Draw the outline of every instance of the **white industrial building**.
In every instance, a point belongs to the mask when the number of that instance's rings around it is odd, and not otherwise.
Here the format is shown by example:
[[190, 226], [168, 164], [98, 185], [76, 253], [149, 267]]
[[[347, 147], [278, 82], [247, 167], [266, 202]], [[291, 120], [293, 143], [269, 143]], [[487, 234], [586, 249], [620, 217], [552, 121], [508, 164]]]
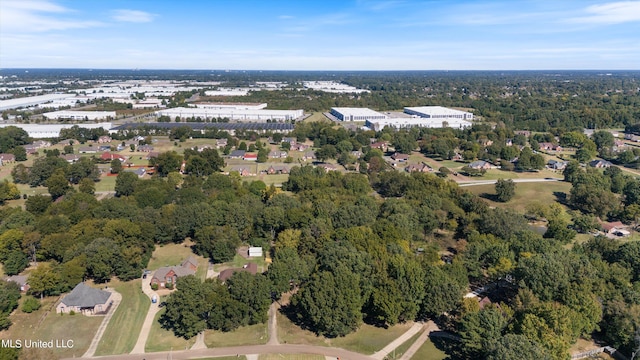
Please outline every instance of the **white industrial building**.
[[216, 90], [209, 90], [205, 91], [205, 95], [210, 96], [244, 96], [248, 95], [248, 94], [251, 89], [249, 88], [220, 88]]
[[93, 121], [98, 120], [107, 120], [116, 118], [116, 111], [82, 111], [62, 110], [60, 111], [49, 112], [41, 114], [43, 117], [50, 120], [77, 120], [75, 121], [89, 120]]
[[387, 119], [388, 116], [367, 108], [360, 108], [338, 107], [332, 108], [330, 113], [338, 119], [342, 121], [355, 121], [376, 120], [380, 120]]
[[45, 94], [47, 95], [32, 96], [30, 97], [14, 98], [6, 100], [0, 100], [0, 111], [22, 108], [44, 104], [57, 100], [69, 98], [72, 98], [76, 95], [72, 94]]
[[361, 89], [348, 85], [331, 81], [306, 81], [302, 83], [305, 88], [315, 90], [332, 93], [366, 93], [370, 92], [369, 90]]
[[227, 118], [231, 120], [240, 121], [265, 121], [269, 120], [284, 121], [294, 120], [304, 116], [304, 110], [271, 110], [261, 109], [257, 110], [249, 109], [221, 108], [216, 109], [200, 108], [192, 108], [179, 107], [161, 110], [154, 112], [158, 116], [167, 116], [172, 119], [179, 117], [182, 119], [188, 118], [215, 119]]
[[438, 106], [424, 106], [420, 107], [405, 107], [404, 112], [410, 115], [418, 116], [423, 118], [440, 119], [452, 119], [473, 120], [474, 115], [472, 113]]
[[379, 131], [388, 126], [397, 129], [402, 129], [415, 127], [436, 128], [442, 128], [446, 127], [458, 129], [461, 129], [472, 126], [472, 123], [468, 121], [456, 118], [418, 118], [415, 117], [411, 118], [390, 118], [378, 120], [368, 120], [365, 122], [365, 126], [372, 130]]
[[207, 109], [227, 109], [248, 110], [259, 110], [267, 108], [267, 103], [223, 103], [217, 102], [219, 103], [197, 103], [193, 104], [198, 108]]
[[86, 124], [48, 124], [44, 125], [34, 124], [0, 124], [0, 127], [14, 126], [25, 130], [31, 138], [55, 138], [60, 136], [60, 131], [66, 128], [70, 128], [74, 126], [78, 126], [81, 128], [86, 128], [91, 129], [102, 128], [108, 131], [113, 127], [111, 123], [88, 123]]

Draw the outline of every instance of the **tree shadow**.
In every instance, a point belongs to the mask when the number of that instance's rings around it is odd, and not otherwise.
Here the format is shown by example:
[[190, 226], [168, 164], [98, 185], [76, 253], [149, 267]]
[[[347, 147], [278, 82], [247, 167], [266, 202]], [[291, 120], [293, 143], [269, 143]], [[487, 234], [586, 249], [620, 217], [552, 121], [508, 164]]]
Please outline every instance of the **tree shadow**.
[[495, 202], [500, 202], [496, 194], [484, 193], [482, 193], [478, 195], [481, 196], [479, 197]]
[[555, 191], [554, 190], [553, 194], [558, 202], [564, 205], [567, 205], [568, 199], [568, 197], [566, 193], [565, 192]]
[[447, 354], [447, 358], [444, 360], [463, 360], [467, 358], [463, 355], [460, 350], [460, 342], [440, 335], [445, 332], [439, 331], [433, 332], [429, 335], [429, 339], [434, 345], [438, 349]]

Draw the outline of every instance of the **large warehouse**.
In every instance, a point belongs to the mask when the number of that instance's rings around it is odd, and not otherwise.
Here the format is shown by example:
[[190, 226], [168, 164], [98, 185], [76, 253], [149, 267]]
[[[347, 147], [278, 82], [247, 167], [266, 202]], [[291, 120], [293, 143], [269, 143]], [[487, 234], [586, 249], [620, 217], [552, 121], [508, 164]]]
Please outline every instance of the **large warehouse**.
[[213, 103], [207, 102], [205, 103], [197, 103], [193, 104], [198, 108], [209, 109], [227, 109], [250, 110], [259, 110], [267, 108], [267, 103], [223, 103], [217, 102], [219, 103]]
[[179, 107], [161, 110], [154, 112], [158, 116], [167, 116], [172, 119], [179, 117], [182, 119], [187, 118], [215, 119], [224, 118], [237, 121], [265, 121], [269, 120], [286, 121], [295, 120], [304, 116], [304, 110], [277, 110], [257, 109], [259, 110], [249, 109], [221, 108], [214, 109], [204, 108], [192, 108]]
[[389, 117], [376, 111], [367, 108], [360, 108], [338, 107], [332, 108], [330, 113], [338, 119], [342, 121], [354, 121], [377, 120], [386, 119]]
[[446, 127], [458, 129], [461, 129], [472, 126], [472, 123], [468, 121], [455, 118], [439, 118], [435, 119], [423, 118], [417, 118], [390, 118], [379, 120], [368, 120], [365, 122], [365, 126], [372, 130], [379, 131], [388, 126], [396, 129], [400, 129], [416, 127], [435, 128], [442, 128]]
[[87, 124], [50, 124], [46, 125], [30, 124], [0, 124], [0, 127], [14, 126], [22, 129], [26, 131], [31, 138], [54, 138], [59, 137], [61, 129], [70, 128], [74, 126], [78, 126], [81, 128], [95, 129], [96, 128], [102, 128], [108, 131], [112, 128], [112, 123], [101, 123], [93, 124], [89, 123]]
[[0, 100], [0, 111], [15, 109], [39, 105], [48, 103], [57, 100], [69, 98], [73, 98], [76, 94], [48, 94], [36, 96], [26, 97], [4, 100]]
[[472, 113], [438, 106], [424, 106], [420, 107], [405, 107], [404, 112], [410, 115], [418, 116], [423, 118], [440, 119], [452, 119], [473, 120], [474, 115]]
[[63, 110], [58, 111], [43, 113], [42, 116], [47, 119], [54, 120], [74, 120], [78, 121], [85, 120], [110, 120], [116, 118], [116, 111], [81, 111]]

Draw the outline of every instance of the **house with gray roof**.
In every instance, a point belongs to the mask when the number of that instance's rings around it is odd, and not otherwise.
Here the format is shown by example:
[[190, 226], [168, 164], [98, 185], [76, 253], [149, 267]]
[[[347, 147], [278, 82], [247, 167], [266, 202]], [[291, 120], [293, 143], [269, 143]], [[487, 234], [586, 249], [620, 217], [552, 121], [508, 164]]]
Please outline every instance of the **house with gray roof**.
[[56, 308], [56, 313], [68, 313], [72, 311], [76, 313], [89, 314], [98, 314], [107, 312], [112, 302], [111, 297], [113, 293], [110, 292], [93, 288], [83, 283], [79, 283], [68, 295], [63, 298]]
[[198, 262], [196, 258], [192, 256], [186, 259], [178, 266], [171, 266], [158, 268], [151, 278], [150, 283], [152, 285], [156, 284], [160, 288], [172, 288], [176, 285], [178, 278], [195, 274], [198, 266]]

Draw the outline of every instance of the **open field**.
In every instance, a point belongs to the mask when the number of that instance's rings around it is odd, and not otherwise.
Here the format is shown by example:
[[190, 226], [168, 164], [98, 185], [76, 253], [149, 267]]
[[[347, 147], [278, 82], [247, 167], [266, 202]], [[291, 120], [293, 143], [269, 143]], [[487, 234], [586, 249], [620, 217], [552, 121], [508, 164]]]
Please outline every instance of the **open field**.
[[141, 290], [140, 279], [131, 281], [111, 284], [122, 296], [122, 300], [115, 313], [111, 319], [107, 328], [96, 351], [95, 355], [105, 355], [129, 353], [133, 348], [137, 339], [136, 334], [139, 333], [150, 305], [149, 299]]
[[206, 345], [211, 348], [216, 347], [223, 347], [247, 345], [259, 345], [264, 344], [268, 341], [267, 324], [255, 324], [257, 325], [243, 326], [231, 332], [225, 332], [210, 330], [205, 331], [205, 335], [204, 340]]
[[240, 356], [230, 356], [216, 357], [198, 358], [194, 358], [190, 360], [246, 360], [246, 356], [242, 355], [238, 355]]
[[442, 360], [447, 358], [447, 355], [442, 351], [435, 347], [435, 345], [429, 340], [427, 340], [414, 355], [411, 360]]
[[188, 340], [181, 338], [175, 336], [172, 331], [166, 330], [162, 328], [158, 320], [165, 310], [165, 308], [158, 312], [158, 313], [154, 319], [145, 348], [145, 352], [154, 352], [176, 350], [185, 350], [190, 348], [195, 342], [195, 337]]
[[193, 253], [188, 242], [185, 242], [181, 244], [168, 244], [160, 246], [161, 245], [156, 246], [148, 265], [148, 270], [155, 270], [161, 267], [166, 266], [180, 265], [181, 262], [190, 256], [193, 256], [197, 258], [199, 262], [199, 269], [204, 266], [201, 264], [208, 264], [207, 260]]
[[[571, 184], [564, 182], [547, 182], [543, 183], [516, 183], [515, 197], [506, 203], [496, 202], [486, 198], [482, 198], [491, 206], [511, 209], [521, 213], [524, 213], [526, 207], [529, 203], [534, 202], [550, 203], [556, 201], [555, 193], [559, 192], [568, 194], [571, 188]], [[486, 194], [495, 195], [495, 185], [491, 185], [482, 185], [465, 187], [465, 189], [477, 195]]]
[[13, 324], [8, 331], [4, 331], [0, 333], [0, 338], [5, 339], [13, 339], [40, 340], [44, 341], [57, 340], [62, 341], [73, 340], [73, 347], [67, 348], [54, 348], [53, 351], [56, 357], [81, 357], [88, 348], [92, 339], [104, 317], [102, 316], [86, 316], [78, 314], [74, 315], [62, 315], [56, 314], [54, 306], [57, 302], [58, 298], [50, 297], [44, 299], [40, 309], [30, 314], [24, 313], [19, 310], [15, 311], [10, 317]]
[[258, 268], [258, 272], [262, 272], [267, 271], [268, 265], [264, 259], [260, 257], [258, 258], [250, 258], [248, 259], [239, 255], [237, 253], [231, 261], [220, 264], [215, 264], [213, 269], [217, 272], [221, 272], [223, 270], [230, 268], [239, 268], [249, 263], [256, 263]]
[[372, 354], [381, 349], [409, 329], [412, 325], [412, 323], [399, 324], [387, 329], [379, 328], [366, 324], [364, 324], [355, 332], [343, 337], [330, 339], [316, 335], [310, 331], [302, 329], [290, 321], [285, 315], [277, 313], [278, 337], [279, 343], [302, 344], [336, 347], [345, 349], [365, 354]]
[[329, 121], [329, 119], [321, 112], [314, 112], [314, 113], [305, 119], [304, 120], [305, 122], [324, 121]]

